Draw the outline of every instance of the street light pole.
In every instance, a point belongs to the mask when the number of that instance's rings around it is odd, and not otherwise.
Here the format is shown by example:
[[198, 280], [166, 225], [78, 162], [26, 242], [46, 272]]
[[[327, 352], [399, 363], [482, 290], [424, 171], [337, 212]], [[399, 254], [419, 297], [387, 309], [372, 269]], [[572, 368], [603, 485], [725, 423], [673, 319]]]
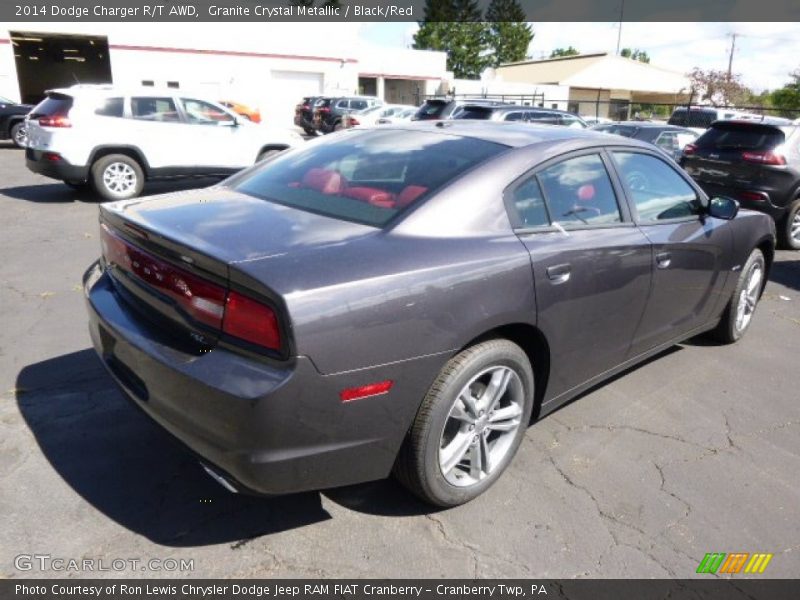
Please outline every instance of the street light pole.
[[621, 0], [620, 10], [619, 17], [618, 40], [617, 39], [616, 55], [618, 56], [620, 53], [621, 38], [624, 9], [625, 0]]

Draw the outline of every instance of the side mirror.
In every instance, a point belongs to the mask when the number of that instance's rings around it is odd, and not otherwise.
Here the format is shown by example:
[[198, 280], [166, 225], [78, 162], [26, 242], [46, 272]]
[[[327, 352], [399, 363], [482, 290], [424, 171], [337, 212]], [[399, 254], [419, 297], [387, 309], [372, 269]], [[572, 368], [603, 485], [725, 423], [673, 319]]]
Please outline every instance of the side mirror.
[[739, 209], [739, 203], [732, 198], [719, 196], [710, 199], [708, 207], [708, 214], [713, 217], [726, 220], [731, 220], [735, 218]]

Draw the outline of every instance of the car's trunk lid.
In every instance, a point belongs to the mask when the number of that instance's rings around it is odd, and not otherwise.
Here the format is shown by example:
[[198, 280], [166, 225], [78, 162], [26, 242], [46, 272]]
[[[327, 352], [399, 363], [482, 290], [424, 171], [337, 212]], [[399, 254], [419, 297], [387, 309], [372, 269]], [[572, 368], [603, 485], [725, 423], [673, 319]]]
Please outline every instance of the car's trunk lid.
[[[234, 289], [271, 306], [279, 313], [283, 312], [283, 298], [272, 282], [251, 280], [237, 265], [257, 260], [277, 259], [300, 253], [325, 251], [328, 246], [376, 232], [374, 228], [318, 215], [242, 194], [221, 186], [204, 190], [178, 193], [146, 199], [122, 201], [100, 207], [104, 259], [112, 274], [116, 287], [126, 302], [159, 327], [173, 333], [186, 344], [195, 344], [198, 353], [218, 343], [227, 294]], [[276, 279], [281, 276], [276, 266]]]

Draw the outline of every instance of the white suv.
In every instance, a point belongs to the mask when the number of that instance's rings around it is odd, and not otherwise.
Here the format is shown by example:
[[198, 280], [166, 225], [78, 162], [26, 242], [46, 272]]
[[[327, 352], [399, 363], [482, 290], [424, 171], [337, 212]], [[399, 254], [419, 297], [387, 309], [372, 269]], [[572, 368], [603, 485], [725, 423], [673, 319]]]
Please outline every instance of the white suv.
[[44, 100], [31, 111], [26, 119], [28, 136], [26, 164], [31, 171], [60, 180], [73, 187], [92, 185], [99, 195], [108, 200], [132, 198], [140, 194], [146, 179], [166, 177], [199, 176], [226, 176], [276, 153], [303, 143], [303, 139], [296, 133], [255, 124], [241, 118], [215, 102], [173, 89], [144, 88], [134, 92], [125, 92], [111, 86], [79, 86], [48, 91]]

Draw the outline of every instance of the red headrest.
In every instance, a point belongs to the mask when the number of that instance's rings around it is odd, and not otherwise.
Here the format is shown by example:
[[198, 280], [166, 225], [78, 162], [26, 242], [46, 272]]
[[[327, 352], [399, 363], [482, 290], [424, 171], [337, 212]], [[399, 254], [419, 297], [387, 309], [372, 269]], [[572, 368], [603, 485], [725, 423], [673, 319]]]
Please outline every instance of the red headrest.
[[591, 184], [586, 184], [581, 186], [578, 190], [578, 200], [585, 202], [590, 201], [594, 198], [595, 194], [595, 187]]
[[336, 194], [340, 193], [343, 187], [343, 179], [340, 173], [330, 170], [318, 168], [312, 168], [304, 176], [302, 182], [303, 187], [311, 188], [326, 194]]

